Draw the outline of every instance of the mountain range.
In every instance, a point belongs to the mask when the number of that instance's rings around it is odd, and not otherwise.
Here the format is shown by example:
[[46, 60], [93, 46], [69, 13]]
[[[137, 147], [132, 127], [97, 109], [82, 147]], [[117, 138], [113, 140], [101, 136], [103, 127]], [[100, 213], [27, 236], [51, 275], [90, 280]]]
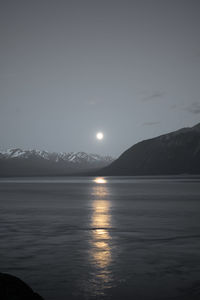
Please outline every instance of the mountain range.
[[103, 156], [96, 154], [88, 154], [84, 152], [71, 152], [67, 153], [63, 152], [60, 153], [44, 151], [34, 150], [25, 150], [18, 148], [14, 149], [9, 149], [6, 151], [0, 151], [0, 176], [41, 176], [64, 175], [80, 173], [89, 171], [99, 169], [106, 166], [111, 163], [114, 159], [110, 156]]
[[184, 128], [179, 130], [137, 143], [124, 152], [119, 158], [115, 160], [110, 156], [103, 156], [95, 154], [88, 154], [84, 152], [73, 152], [67, 153], [63, 152], [59, 153], [53, 152], [33, 150], [11, 149], [0, 153], [0, 176], [38, 176], [75, 175], [115, 176], [154, 175], [166, 175], [189, 174], [200, 174], [200, 123], [192, 127]]
[[103, 169], [97, 174], [107, 176], [113, 176], [150, 175], [165, 175], [188, 174], [200, 174], [200, 123], [195, 126], [190, 128], [185, 128], [147, 140], [142, 141], [129, 148], [117, 159], [108, 166]]

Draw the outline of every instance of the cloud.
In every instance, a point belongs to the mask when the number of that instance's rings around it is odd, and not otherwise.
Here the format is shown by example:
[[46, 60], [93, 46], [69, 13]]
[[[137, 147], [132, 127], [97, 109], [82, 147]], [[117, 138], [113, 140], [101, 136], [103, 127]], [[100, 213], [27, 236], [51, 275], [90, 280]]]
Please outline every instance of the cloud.
[[170, 107], [170, 109], [175, 109], [179, 106], [176, 104], [172, 104]]
[[156, 121], [152, 122], [145, 122], [141, 125], [146, 126], [151, 126], [160, 124], [160, 122], [159, 121]]
[[95, 99], [88, 100], [85, 102], [87, 105], [92, 106], [103, 104], [105, 102], [104, 99], [93, 98]]
[[179, 103], [177, 104], [173, 104], [168, 107], [172, 110], [179, 109], [184, 109], [185, 105], [183, 103]]
[[167, 93], [163, 92], [156, 91], [151, 94], [146, 96], [145, 96], [141, 99], [142, 101], [157, 100], [163, 97], [163, 96]]
[[93, 106], [97, 104], [97, 102], [93, 100], [89, 101], [87, 101], [87, 104]]
[[200, 114], [200, 102], [193, 102], [193, 103], [185, 108], [185, 110], [191, 113], [196, 114]]

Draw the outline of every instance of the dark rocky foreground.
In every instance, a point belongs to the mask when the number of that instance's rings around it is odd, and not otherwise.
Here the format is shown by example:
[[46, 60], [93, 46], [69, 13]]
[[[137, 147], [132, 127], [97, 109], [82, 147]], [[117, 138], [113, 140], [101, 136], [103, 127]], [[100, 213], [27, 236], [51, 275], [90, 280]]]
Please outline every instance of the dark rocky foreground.
[[34, 292], [28, 285], [18, 278], [14, 276], [8, 274], [2, 273], [0, 273], [0, 299], [3, 300], [44, 300], [41, 296]]

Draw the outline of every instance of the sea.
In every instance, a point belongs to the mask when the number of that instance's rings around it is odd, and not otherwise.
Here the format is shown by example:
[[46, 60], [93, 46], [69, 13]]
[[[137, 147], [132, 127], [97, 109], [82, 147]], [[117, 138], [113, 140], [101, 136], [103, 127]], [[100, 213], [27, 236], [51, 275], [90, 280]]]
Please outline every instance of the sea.
[[46, 300], [89, 300], [97, 299], [116, 300], [120, 299], [143, 300], [183, 299], [187, 300], [200, 299], [200, 179], [196, 177], [172, 177], [86, 177], [26, 178], [0, 178], [0, 272], [8, 273], [18, 277], [29, 285]]

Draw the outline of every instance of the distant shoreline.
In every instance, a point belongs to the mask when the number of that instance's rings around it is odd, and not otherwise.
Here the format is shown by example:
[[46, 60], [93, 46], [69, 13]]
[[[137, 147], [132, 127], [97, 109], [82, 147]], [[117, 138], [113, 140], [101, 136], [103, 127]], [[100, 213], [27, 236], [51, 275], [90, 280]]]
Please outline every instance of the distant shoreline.
[[8, 179], [13, 180], [17, 179], [22, 180], [35, 179], [45, 179], [45, 178], [54, 180], [52, 179], [77, 178], [90, 178], [101, 177], [110, 179], [113, 178], [119, 178], [128, 179], [132, 178], [137, 179], [145, 179], [143, 180], [152, 179], [200, 179], [200, 174], [181, 174], [173, 175], [175, 174], [169, 175], [130, 175], [132, 176], [118, 175], [100, 176], [93, 174], [94, 175], [78, 174], [68, 174], [66, 175], [51, 175], [53, 176], [45, 175], [41, 175], [21, 176], [0, 176], [0, 182]]

